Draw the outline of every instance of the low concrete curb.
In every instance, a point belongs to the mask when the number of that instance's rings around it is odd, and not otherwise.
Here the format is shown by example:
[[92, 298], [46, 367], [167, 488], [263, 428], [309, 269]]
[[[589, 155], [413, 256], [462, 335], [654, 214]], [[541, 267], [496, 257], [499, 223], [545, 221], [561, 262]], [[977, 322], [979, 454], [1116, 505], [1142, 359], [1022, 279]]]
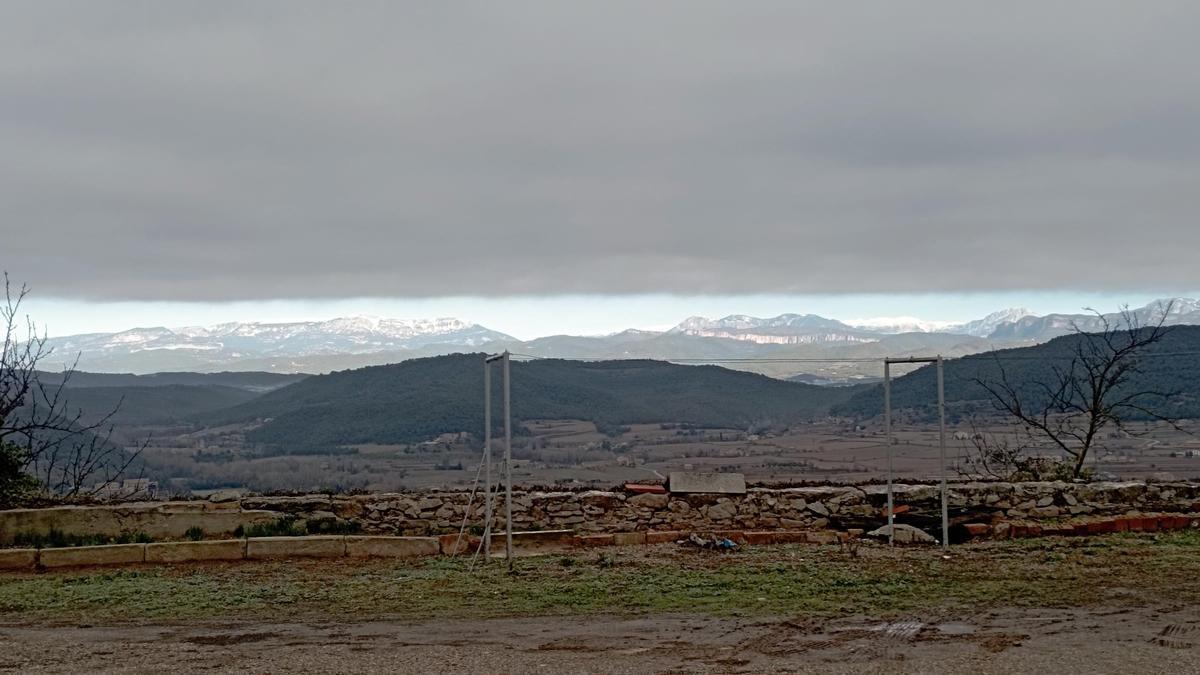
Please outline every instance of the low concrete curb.
[[240, 560], [246, 557], [246, 541], [238, 539], [208, 541], [151, 543], [146, 545], [145, 563], [166, 563], [223, 560]]
[[31, 569], [37, 566], [39, 549], [0, 549], [0, 570], [18, 570]]
[[246, 559], [259, 559], [305, 557], [328, 558], [344, 557], [346, 553], [346, 536], [332, 536], [272, 537], [248, 538], [246, 542]]
[[349, 557], [372, 557], [405, 558], [436, 556], [441, 554], [441, 545], [437, 537], [400, 537], [378, 536], [347, 536], [345, 540], [345, 554]]
[[146, 544], [118, 544], [112, 545], [54, 548], [41, 549], [39, 556], [39, 565], [44, 568], [52, 568], [82, 566], [96, 566], [140, 563], [145, 562]]

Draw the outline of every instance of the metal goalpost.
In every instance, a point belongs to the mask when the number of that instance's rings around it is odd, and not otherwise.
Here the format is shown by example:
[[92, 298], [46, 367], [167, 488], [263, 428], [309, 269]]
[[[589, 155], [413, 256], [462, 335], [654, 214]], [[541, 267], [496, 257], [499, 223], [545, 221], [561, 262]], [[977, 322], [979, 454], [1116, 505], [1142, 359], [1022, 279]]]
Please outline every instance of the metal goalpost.
[[492, 393], [491, 376], [492, 366], [498, 362], [502, 366], [504, 431], [505, 442], [504, 455], [505, 505], [506, 560], [510, 573], [513, 567], [512, 498], [512, 471], [511, 454], [512, 446], [511, 419], [510, 354], [507, 350], [500, 354], [486, 355], [484, 361], [484, 418], [485, 514], [485, 524], [482, 544], [485, 563], [490, 556], [491, 531], [495, 501], [493, 497], [491, 464], [492, 454]]
[[940, 485], [942, 532], [942, 548], [947, 551], [949, 546], [947, 470], [946, 465], [946, 437], [943, 357], [939, 355], [934, 357], [905, 357], [884, 359], [884, 416], [887, 465], [887, 507], [889, 544], [894, 544], [894, 503], [893, 482], [894, 478], [891, 413], [891, 364], [936, 363], [937, 397], [939, 415]]

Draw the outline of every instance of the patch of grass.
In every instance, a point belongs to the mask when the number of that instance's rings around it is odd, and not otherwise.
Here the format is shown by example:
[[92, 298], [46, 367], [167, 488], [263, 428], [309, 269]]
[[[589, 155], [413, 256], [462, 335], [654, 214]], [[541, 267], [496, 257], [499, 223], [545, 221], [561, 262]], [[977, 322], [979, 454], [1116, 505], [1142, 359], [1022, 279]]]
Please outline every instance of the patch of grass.
[[894, 550], [864, 543], [855, 557], [833, 546], [748, 547], [738, 554], [721, 554], [667, 545], [606, 551], [596, 558], [561, 556], [518, 559], [515, 576], [508, 575], [503, 564], [477, 565], [471, 573], [467, 559], [434, 558], [421, 561], [302, 560], [137, 568], [115, 571], [0, 576], [0, 621], [128, 621], [164, 619], [279, 617], [336, 619], [469, 617], [610, 613], [677, 612], [743, 616], [850, 615], [888, 616], [940, 609], [977, 609], [1002, 606], [1065, 607], [1111, 602], [1200, 601], [1200, 531], [1164, 534], [986, 543], [955, 547], [949, 560], [929, 549]]
[[191, 541], [200, 541], [204, 540], [206, 535], [204, 529], [198, 526], [192, 526], [187, 529], [184, 534], [185, 538]]

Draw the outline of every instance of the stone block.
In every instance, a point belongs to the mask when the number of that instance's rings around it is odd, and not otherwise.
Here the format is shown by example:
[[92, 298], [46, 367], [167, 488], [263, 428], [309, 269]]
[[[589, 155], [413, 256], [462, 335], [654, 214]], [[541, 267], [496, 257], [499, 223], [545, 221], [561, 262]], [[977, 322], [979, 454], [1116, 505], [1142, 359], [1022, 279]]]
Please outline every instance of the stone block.
[[736, 506], [731, 502], [724, 502], [711, 505], [705, 508], [705, 514], [708, 519], [714, 521], [730, 520], [737, 515]]
[[439, 539], [434, 537], [353, 536], [347, 536], [345, 540], [346, 555], [350, 557], [368, 557], [409, 558], [435, 556], [440, 554], [441, 550]]
[[45, 568], [143, 563], [145, 559], [146, 544], [118, 544], [112, 545], [54, 548], [42, 549], [39, 556], [39, 565]]
[[303, 557], [332, 558], [345, 556], [346, 544], [344, 536], [304, 536], [302, 537], [263, 537], [247, 539], [246, 558], [251, 559], [261, 559]]
[[0, 549], [0, 570], [9, 571], [32, 569], [37, 566], [38, 554], [38, 549]]
[[706, 494], [746, 494], [745, 475], [737, 473], [670, 472], [669, 477], [669, 490], [673, 493]]
[[647, 543], [647, 536], [645, 532], [622, 532], [613, 534], [614, 539], [613, 543], [618, 546], [639, 545]]
[[896, 523], [892, 526], [883, 526], [866, 534], [868, 536], [875, 537], [886, 540], [889, 538], [890, 528], [894, 528], [894, 542], [900, 544], [930, 544], [936, 542], [935, 538], [921, 530], [909, 525]]
[[146, 545], [145, 561], [151, 563], [164, 563], [219, 560], [242, 560], [245, 556], [245, 541], [240, 539], [227, 540], [151, 543]]
[[776, 543], [807, 543], [807, 532], [803, 531], [778, 531], [774, 533], [773, 541]]
[[665, 543], [671, 543], [686, 538], [686, 533], [679, 531], [650, 531], [646, 533], [646, 544]]
[[627, 503], [634, 506], [652, 509], [660, 509], [666, 507], [670, 497], [666, 494], [645, 493], [643, 494], [638, 494], [628, 498]]

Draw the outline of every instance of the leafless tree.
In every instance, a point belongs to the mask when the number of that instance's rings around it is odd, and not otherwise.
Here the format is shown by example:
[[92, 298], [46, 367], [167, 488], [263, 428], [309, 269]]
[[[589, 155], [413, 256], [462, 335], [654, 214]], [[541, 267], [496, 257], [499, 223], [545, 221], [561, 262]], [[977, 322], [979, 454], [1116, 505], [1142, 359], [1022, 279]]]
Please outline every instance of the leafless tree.
[[16, 290], [4, 273], [4, 297], [0, 309], [0, 325], [5, 333], [0, 351], [0, 453], [5, 461], [0, 469], [0, 502], [12, 499], [14, 491], [28, 489], [31, 477], [43, 489], [54, 495], [69, 497], [86, 493], [90, 484], [106, 484], [125, 474], [134, 463], [142, 448], [127, 450], [112, 442], [113, 419], [121, 404], [97, 418], [87, 418], [82, 410], [70, 408], [66, 396], [69, 383], [75, 371], [75, 363], [50, 379], [38, 370], [39, 363], [51, 354], [45, 332], [39, 332], [31, 319], [21, 316], [21, 305], [30, 291], [25, 285]]
[[[1077, 478], [1083, 474], [1085, 460], [1102, 442], [1102, 432], [1109, 426], [1133, 434], [1126, 422], [1133, 418], [1161, 420], [1179, 428], [1175, 420], [1163, 413], [1162, 408], [1168, 397], [1176, 393], [1145, 385], [1141, 363], [1147, 349], [1160, 342], [1170, 329], [1163, 325], [1173, 305], [1160, 306], [1157, 319], [1143, 323], [1135, 313], [1123, 307], [1118, 321], [1096, 312], [1100, 330], [1086, 332], [1074, 324], [1070, 350], [1060, 358], [1050, 356], [1043, 370], [1043, 376], [1034, 379], [1030, 387], [1023, 388], [1013, 381], [1000, 356], [995, 359], [999, 378], [974, 378], [975, 382], [986, 390], [996, 408], [1016, 420], [1029, 439], [1046, 441], [1070, 457], [1070, 476]], [[1018, 453], [1025, 447], [1000, 448], [1000, 455]]]

